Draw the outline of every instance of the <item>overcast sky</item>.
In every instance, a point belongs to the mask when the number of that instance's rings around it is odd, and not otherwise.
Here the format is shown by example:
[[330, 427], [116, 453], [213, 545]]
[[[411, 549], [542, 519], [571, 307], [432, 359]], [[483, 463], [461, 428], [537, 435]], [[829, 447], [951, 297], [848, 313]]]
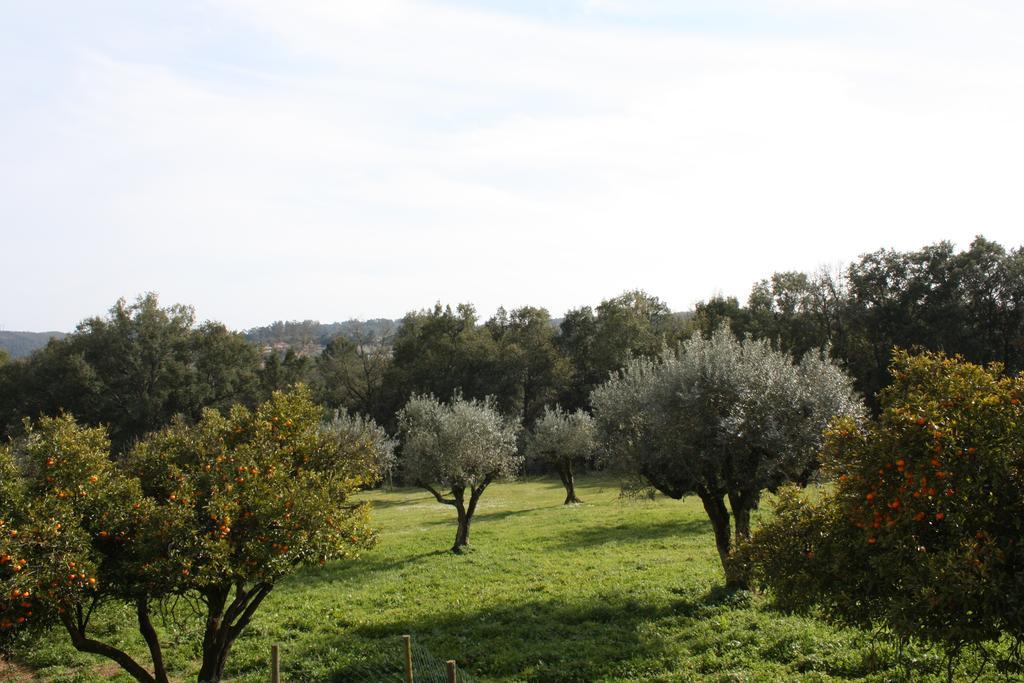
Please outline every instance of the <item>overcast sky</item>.
[[164, 303], [192, 303], [199, 316], [242, 329], [280, 319], [396, 317], [436, 302], [472, 301], [486, 318], [499, 306], [544, 305], [554, 314], [641, 287], [680, 311], [718, 292], [745, 299], [752, 283], [777, 271], [841, 263], [882, 247], [910, 249], [947, 238], [964, 248], [978, 232], [1011, 248], [1024, 243], [1024, 9], [1020, 0], [540, 0], [102, 1], [0, 0], [0, 329], [69, 331], [82, 318], [106, 311], [116, 299], [156, 290]]

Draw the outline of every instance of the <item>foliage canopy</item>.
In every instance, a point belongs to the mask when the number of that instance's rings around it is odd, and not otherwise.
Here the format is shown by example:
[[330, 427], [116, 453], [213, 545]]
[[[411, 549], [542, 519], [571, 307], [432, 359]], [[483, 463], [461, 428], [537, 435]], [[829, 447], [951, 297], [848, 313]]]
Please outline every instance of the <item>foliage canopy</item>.
[[[195, 426], [180, 420], [140, 442], [115, 467], [110, 460], [109, 443], [102, 428], [81, 427], [68, 415], [26, 424], [27, 436], [0, 451], [0, 515], [5, 531], [0, 549], [0, 629], [8, 635], [33, 626], [63, 625], [77, 649], [113, 659], [139, 681], [167, 681], [160, 643], [149, 616], [154, 605], [171, 596], [189, 596], [200, 602], [206, 621], [199, 681], [220, 681], [230, 648], [276, 582], [302, 566], [352, 556], [374, 542], [364, 507], [349, 503], [352, 492], [376, 480], [378, 457], [372, 437], [336, 426], [324, 429], [321, 410], [302, 386], [289, 394], [278, 392], [254, 410], [235, 405], [227, 415], [208, 409]], [[138, 614], [139, 627], [152, 655], [152, 672], [118, 649], [89, 636], [89, 616], [105, 600], [126, 603]]]
[[737, 541], [749, 536], [750, 512], [758, 506], [763, 489], [773, 489], [788, 481], [806, 480], [814, 470], [822, 430], [835, 415], [861, 416], [861, 405], [846, 374], [820, 354], [807, 354], [798, 365], [786, 354], [775, 351], [765, 341], [738, 340], [723, 326], [708, 338], [699, 334], [657, 359], [636, 358], [593, 393], [592, 402], [607, 457], [614, 466], [633, 474], [669, 497], [678, 499], [693, 492], [700, 497], [716, 532], [716, 542], [729, 584], [743, 584], [743, 577], [731, 561], [730, 514], [735, 517]]
[[491, 399], [469, 400], [456, 396], [450, 404], [443, 404], [432, 396], [412, 396], [399, 415], [399, 422], [402, 438], [402, 468], [406, 481], [430, 491], [439, 502], [455, 507], [458, 514], [458, 529], [452, 550], [459, 553], [468, 543], [470, 523], [480, 497], [489, 484], [498, 478], [515, 476], [524, 460], [517, 452], [518, 422], [504, 417], [497, 411]]
[[1007, 635], [1019, 642], [1024, 635], [1024, 422], [1024, 378], [1001, 376], [1001, 366], [983, 367], [940, 354], [896, 352], [891, 368], [893, 383], [880, 396], [882, 411], [879, 419], [859, 425], [841, 420], [829, 430], [824, 450], [825, 468], [835, 479], [835, 485], [816, 502], [793, 492], [781, 499], [776, 519], [757, 532], [749, 553], [756, 575], [787, 606], [800, 607], [821, 603], [834, 618], [862, 626], [879, 621], [903, 638], [917, 638], [943, 645], [949, 653]]

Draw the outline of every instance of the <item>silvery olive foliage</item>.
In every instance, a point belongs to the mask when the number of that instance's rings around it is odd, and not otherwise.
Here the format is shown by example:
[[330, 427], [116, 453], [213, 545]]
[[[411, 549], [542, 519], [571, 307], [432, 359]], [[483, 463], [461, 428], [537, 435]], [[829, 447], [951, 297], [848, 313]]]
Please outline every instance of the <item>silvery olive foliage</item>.
[[573, 477], [575, 466], [584, 462], [595, 454], [597, 447], [596, 430], [594, 419], [584, 411], [567, 412], [557, 407], [546, 407], [543, 414], [536, 423], [526, 442], [526, 457], [532, 461], [553, 465], [558, 472], [567, 491], [566, 504], [580, 502], [575, 493]]
[[517, 453], [518, 422], [504, 417], [496, 410], [492, 399], [466, 400], [457, 394], [450, 404], [443, 404], [431, 395], [418, 395], [411, 398], [400, 412], [398, 418], [402, 441], [402, 468], [405, 481], [429, 490], [439, 502], [455, 507], [458, 514], [458, 529], [452, 550], [459, 553], [468, 543], [470, 523], [480, 497], [488, 485], [498, 478], [515, 476], [522, 464], [523, 457]]
[[403, 445], [402, 449], [403, 471], [406, 480], [417, 485], [436, 484], [439, 488], [475, 487], [498, 478], [515, 476], [522, 464], [523, 459], [517, 452], [518, 423], [502, 416], [495, 408], [492, 400], [466, 400], [458, 396], [449, 404], [442, 403], [429, 394], [411, 397], [398, 416]]
[[382, 479], [390, 479], [397, 467], [396, 447], [398, 442], [388, 435], [387, 431], [371, 418], [341, 409], [335, 412], [332, 418], [323, 425], [322, 430], [340, 443], [369, 443], [377, 456], [377, 467]]
[[701, 499], [716, 530], [716, 542], [730, 582], [741, 581], [730, 569], [730, 515], [724, 504], [727, 498], [735, 520], [737, 540], [749, 537], [749, 514], [757, 506], [762, 492], [787, 482], [806, 480], [815, 469], [823, 430], [835, 416], [862, 417], [863, 407], [847, 375], [821, 352], [808, 353], [799, 363], [762, 341], [738, 340], [723, 326], [709, 337], [696, 336], [656, 359], [635, 358], [591, 395], [605, 458], [611, 465], [639, 476], [664, 494], [676, 499], [695, 492]]
[[594, 419], [584, 411], [580, 410], [571, 413], [556, 407], [547, 407], [528, 438], [526, 452], [529, 459], [557, 465], [564, 462], [578, 463], [585, 460], [595, 452], [597, 444]]

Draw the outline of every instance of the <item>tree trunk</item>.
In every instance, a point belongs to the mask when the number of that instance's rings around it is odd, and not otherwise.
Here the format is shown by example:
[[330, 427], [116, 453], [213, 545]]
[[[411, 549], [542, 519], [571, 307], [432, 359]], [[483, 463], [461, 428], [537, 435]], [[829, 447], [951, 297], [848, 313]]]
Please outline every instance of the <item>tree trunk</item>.
[[454, 501], [458, 514], [458, 528], [452, 552], [461, 553], [465, 547], [469, 545], [469, 539], [470, 525], [480, 497], [491, 481], [491, 477], [486, 477], [480, 485], [470, 489], [470, 498], [468, 506], [464, 506], [464, 488], [452, 489]]
[[[733, 492], [729, 494], [729, 501], [735, 521], [735, 547], [738, 548], [750, 540], [751, 534], [750, 522], [751, 514], [759, 499], [759, 492], [744, 491], [746, 492]], [[750, 578], [749, 574], [750, 568], [733, 558], [731, 570], [733, 582], [739, 587], [746, 588], [749, 584]]]
[[747, 493], [735, 492], [729, 493], [729, 501], [733, 516], [735, 519], [735, 541], [737, 546], [741, 543], [750, 539], [750, 523], [751, 511], [753, 507], [751, 495]]
[[199, 683], [213, 683], [220, 680], [222, 669], [218, 667], [218, 663], [220, 648], [220, 635], [224, 626], [225, 616], [224, 612], [231, 586], [222, 586], [207, 591], [205, 595], [207, 604], [207, 619], [202, 648], [202, 663], [198, 678]]
[[230, 586], [221, 586], [207, 591], [206, 595], [208, 614], [202, 649], [202, 663], [198, 678], [198, 683], [219, 683], [222, 679], [227, 658], [233, 644], [239, 635], [247, 626], [263, 600], [273, 588], [273, 584], [258, 584], [247, 590], [240, 584], [236, 584], [234, 598], [228, 606], [227, 599], [231, 590]]
[[168, 683], [168, 677], [163, 659], [162, 650], [157, 633], [151, 622], [148, 601], [144, 598], [137, 600], [137, 613], [140, 632], [143, 636], [149, 648], [154, 667], [154, 671], [156, 683]]
[[470, 524], [471, 518], [460, 500], [457, 506], [458, 518], [458, 526], [454, 544], [451, 550], [455, 553], [461, 553], [464, 547], [469, 545], [469, 536]]
[[559, 466], [559, 474], [566, 491], [565, 505], [578, 504], [582, 502], [575, 494], [574, 479], [574, 475], [571, 462]]
[[747, 584], [746, 577], [738, 569], [732, 559], [731, 551], [730, 515], [725, 503], [725, 498], [723, 494], [713, 493], [702, 487], [697, 491], [714, 530], [716, 546], [724, 572], [726, 580], [726, 586], [730, 588], [745, 588]]
[[467, 512], [464, 502], [464, 487], [452, 487], [453, 504], [457, 511], [458, 519], [458, 525], [455, 540], [452, 549], [452, 553], [461, 553], [464, 547], [469, 544], [469, 529], [471, 518], [471, 512]]

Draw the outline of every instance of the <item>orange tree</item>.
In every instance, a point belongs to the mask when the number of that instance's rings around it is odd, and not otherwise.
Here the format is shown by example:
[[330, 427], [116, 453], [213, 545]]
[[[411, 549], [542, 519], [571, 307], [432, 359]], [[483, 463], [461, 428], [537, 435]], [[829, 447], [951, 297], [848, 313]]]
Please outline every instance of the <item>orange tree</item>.
[[823, 453], [825, 470], [832, 473], [836, 484], [816, 500], [791, 491], [781, 498], [775, 519], [759, 530], [747, 552], [756, 576], [790, 607], [821, 604], [825, 612], [847, 622], [863, 625], [880, 622], [904, 638], [916, 638], [942, 645], [952, 661], [964, 647], [996, 640], [1005, 635], [1018, 642], [1024, 633], [1024, 480], [1024, 377], [1006, 378], [998, 365], [985, 368], [939, 354], [912, 355], [897, 351], [891, 367], [892, 385], [880, 393], [881, 417], [859, 427], [848, 421], [836, 421], [827, 433]]
[[[115, 466], [109, 458], [109, 444], [102, 430], [79, 427], [71, 417], [43, 418], [0, 456], [0, 509], [5, 531], [0, 548], [0, 631], [10, 636], [26, 629], [61, 624], [78, 650], [109, 657], [139, 681], [168, 681], [159, 636], [150, 614], [161, 601], [177, 596], [192, 596], [205, 613], [199, 681], [220, 681], [230, 648], [278, 580], [302, 566], [352, 556], [373, 542], [365, 507], [351, 504], [351, 493], [377, 477], [376, 451], [371, 435], [325, 428], [322, 413], [302, 387], [290, 393], [277, 393], [253, 411], [237, 405], [226, 416], [210, 409], [194, 426], [181, 420], [142, 441]], [[118, 601], [132, 606], [151, 657], [151, 670], [117, 648], [89, 636], [90, 614], [104, 601]]]

